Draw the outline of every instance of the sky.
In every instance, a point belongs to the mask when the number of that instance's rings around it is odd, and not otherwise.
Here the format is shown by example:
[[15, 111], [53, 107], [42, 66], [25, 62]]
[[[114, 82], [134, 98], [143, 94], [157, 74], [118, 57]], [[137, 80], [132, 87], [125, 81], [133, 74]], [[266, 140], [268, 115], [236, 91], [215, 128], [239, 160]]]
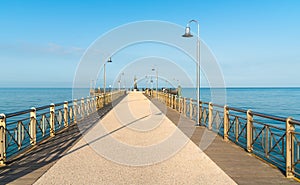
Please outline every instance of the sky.
[[[72, 87], [74, 76], [83, 54], [96, 39], [119, 26], [132, 22], [148, 20], [157, 20], [170, 22], [184, 27], [189, 20], [194, 19], [198, 20], [200, 24], [200, 37], [212, 51], [221, 69], [225, 83], [227, 87], [300, 87], [300, 40], [300, 1], [294, 0], [244, 0], [191, 0], [187, 1], [171, 0], [156, 0], [146, 1], [126, 0], [96, 1], [88, 0], [84, 1], [50, 0], [0, 0], [0, 87]], [[118, 71], [113, 69], [118, 65], [113, 63], [107, 69], [107, 84], [112, 84]], [[195, 71], [192, 66], [187, 71]], [[98, 78], [101, 87], [101, 74]], [[180, 75], [175, 77], [180, 79]]]

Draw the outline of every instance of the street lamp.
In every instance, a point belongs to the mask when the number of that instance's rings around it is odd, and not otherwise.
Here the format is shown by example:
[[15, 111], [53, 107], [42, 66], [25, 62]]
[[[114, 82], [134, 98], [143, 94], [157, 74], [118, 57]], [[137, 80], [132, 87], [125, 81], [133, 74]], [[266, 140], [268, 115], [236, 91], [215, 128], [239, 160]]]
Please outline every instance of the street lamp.
[[124, 77], [124, 72], [122, 72], [119, 77], [118, 83], [119, 87], [119, 92], [121, 89], [121, 83], [122, 79], [121, 81], [122, 77], [123, 75]]
[[153, 66], [152, 71], [156, 71], [156, 98], [158, 98], [158, 71], [157, 66], [155, 69]]
[[[106, 61], [104, 64], [104, 91], [103, 89], [104, 97], [104, 104], [106, 104]], [[107, 62], [107, 63], [111, 63], [112, 62], [111, 57], [110, 57]]]
[[197, 81], [196, 79], [197, 85], [197, 109], [196, 124], [197, 126], [201, 125], [199, 124], [200, 106], [199, 104], [200, 100], [200, 26], [198, 21], [196, 20], [190, 20], [187, 24], [184, 35], [181, 36], [189, 38], [194, 36], [191, 34], [190, 23], [194, 22], [195, 23], [196, 23], [198, 28], [197, 33], [197, 66], [196, 75]]
[[[106, 92], [106, 63], [104, 63], [104, 90], [103, 91], [105, 95]], [[107, 62], [107, 63], [111, 63], [112, 62], [111, 57], [110, 57]]]

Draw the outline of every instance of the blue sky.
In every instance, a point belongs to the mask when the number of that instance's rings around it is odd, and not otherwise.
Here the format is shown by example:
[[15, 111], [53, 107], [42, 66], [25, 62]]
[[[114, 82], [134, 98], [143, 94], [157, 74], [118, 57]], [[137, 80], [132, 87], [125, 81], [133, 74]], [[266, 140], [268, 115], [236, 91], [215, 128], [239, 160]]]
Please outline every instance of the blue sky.
[[0, 0], [0, 62], [1, 66], [0, 79], [0, 87], [70, 87], [78, 64], [83, 53], [94, 40], [115, 27], [135, 21], [152, 20], [160, 20], [172, 22], [184, 26], [189, 19], [198, 19], [201, 25], [201, 37], [213, 51], [222, 69], [226, 85], [232, 87], [273, 87], [300, 86], [300, 40], [300, 1], [294, 0], [283, 1], [279, 0], [251, 0], [246, 1], [230, 0], [217, 0], [203, 1], [199, 0], [181, 1], [176, 0], [128, 1], [94, 1], [88, 0], [84, 1], [26, 0]]

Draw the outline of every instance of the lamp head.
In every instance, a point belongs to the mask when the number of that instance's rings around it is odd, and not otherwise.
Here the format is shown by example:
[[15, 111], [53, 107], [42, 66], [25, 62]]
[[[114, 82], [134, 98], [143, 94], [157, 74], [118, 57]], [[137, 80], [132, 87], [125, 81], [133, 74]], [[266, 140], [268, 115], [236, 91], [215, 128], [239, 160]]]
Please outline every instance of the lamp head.
[[193, 36], [190, 31], [190, 27], [188, 25], [185, 29], [185, 31], [184, 35], [181, 36], [183, 37], [193, 37]]
[[110, 63], [112, 62], [111, 58], [110, 56], [107, 62]]

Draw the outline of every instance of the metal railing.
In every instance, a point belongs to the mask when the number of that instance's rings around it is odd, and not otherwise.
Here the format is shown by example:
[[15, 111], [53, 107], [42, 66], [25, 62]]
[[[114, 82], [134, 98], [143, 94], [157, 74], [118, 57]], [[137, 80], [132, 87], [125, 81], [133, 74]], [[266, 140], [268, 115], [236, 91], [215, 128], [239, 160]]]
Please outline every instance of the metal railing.
[[13, 157], [34, 146], [38, 143], [50, 137], [54, 137], [56, 133], [72, 124], [75, 124], [91, 114], [102, 108], [107, 104], [110, 103], [124, 94], [124, 91], [116, 91], [105, 94], [99, 94], [93, 97], [88, 97], [77, 100], [67, 101], [60, 103], [52, 104], [45, 106], [34, 108], [7, 114], [0, 114], [0, 165], [4, 165], [8, 159]]
[[[286, 177], [291, 178], [295, 176], [300, 176], [300, 121], [292, 119], [291, 117], [286, 118], [257, 112], [250, 110], [246, 110], [233, 107], [214, 104], [211, 102], [200, 102], [199, 122], [201, 126], [204, 126], [222, 136], [225, 141], [229, 140], [235, 143], [250, 153], [253, 153], [263, 159], [273, 164], [282, 170], [286, 172]], [[176, 110], [184, 116], [194, 120], [196, 119], [196, 100], [176, 96], [176, 95], [159, 92], [153, 91], [152, 97], [158, 97], [158, 99], [169, 107]], [[146, 90], [146, 94], [150, 96], [149, 92]]]

